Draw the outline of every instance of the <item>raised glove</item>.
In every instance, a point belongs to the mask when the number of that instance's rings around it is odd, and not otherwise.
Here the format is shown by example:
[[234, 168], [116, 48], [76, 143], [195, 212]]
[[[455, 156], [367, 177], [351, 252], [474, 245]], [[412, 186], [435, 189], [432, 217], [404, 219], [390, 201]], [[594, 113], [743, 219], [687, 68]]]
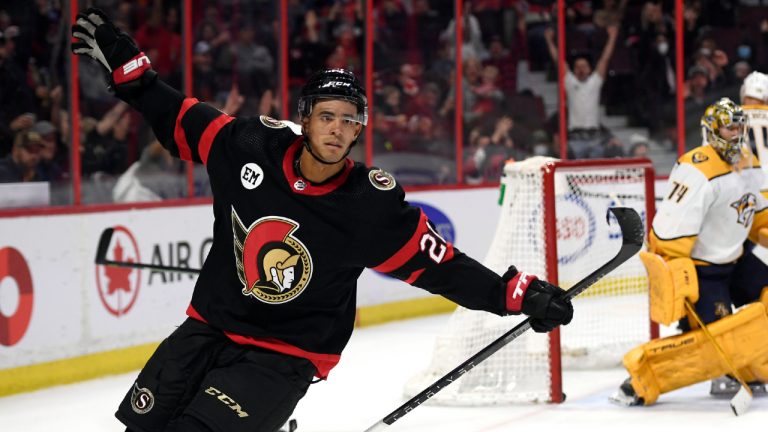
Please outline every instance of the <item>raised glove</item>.
[[83, 13], [77, 15], [76, 23], [72, 28], [72, 36], [78, 40], [72, 43], [72, 51], [79, 55], [86, 55], [96, 60], [107, 70], [111, 89], [120, 97], [127, 97], [134, 91], [152, 82], [157, 78], [157, 74], [151, 68], [150, 61], [146, 55], [140, 51], [132, 38], [115, 26], [112, 22], [100, 9], [90, 8]]
[[572, 320], [573, 308], [570, 300], [566, 300], [564, 296], [565, 291], [560, 288], [545, 281], [540, 280], [535, 276], [524, 272], [520, 272], [512, 265], [502, 277], [506, 290], [506, 308], [512, 313], [522, 313], [531, 317], [531, 326], [535, 332], [548, 332], [560, 325], [566, 325]]

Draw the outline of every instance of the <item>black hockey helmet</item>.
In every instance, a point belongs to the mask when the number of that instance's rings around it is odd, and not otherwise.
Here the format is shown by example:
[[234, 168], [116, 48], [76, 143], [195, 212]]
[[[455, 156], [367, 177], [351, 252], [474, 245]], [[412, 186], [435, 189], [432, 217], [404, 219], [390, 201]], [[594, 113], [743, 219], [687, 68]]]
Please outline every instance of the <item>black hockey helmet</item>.
[[352, 103], [357, 107], [358, 115], [352, 120], [367, 126], [368, 116], [368, 106], [365, 91], [356, 78], [349, 70], [338, 69], [326, 69], [313, 74], [301, 90], [298, 106], [299, 116], [303, 118], [311, 114], [313, 106], [318, 100], [325, 99], [344, 100]]

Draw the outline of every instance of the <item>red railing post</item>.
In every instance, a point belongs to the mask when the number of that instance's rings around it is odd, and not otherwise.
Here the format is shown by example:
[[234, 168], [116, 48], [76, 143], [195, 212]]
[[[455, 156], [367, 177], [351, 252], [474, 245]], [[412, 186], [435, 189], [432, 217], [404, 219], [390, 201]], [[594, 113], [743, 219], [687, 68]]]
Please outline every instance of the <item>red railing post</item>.
[[677, 130], [678, 146], [677, 144], [678, 155], [684, 154], [686, 146], [685, 143], [686, 139], [685, 134], [684, 85], [684, 45], [683, 0], [675, 0], [676, 40], [675, 62], [676, 66], [676, 92]]
[[463, 173], [463, 70], [462, 52], [463, 36], [463, 0], [455, 0], [455, 60], [456, 64], [455, 69], [455, 105], [454, 110], [456, 154], [456, 176], [458, 184], [464, 184]]
[[557, 74], [558, 72], [558, 102], [559, 124], [560, 146], [560, 159], [567, 159], [567, 146], [568, 140], [567, 133], [568, 129], [567, 124], [567, 104], [565, 88], [566, 58], [565, 19], [566, 9], [565, 0], [557, 0], [557, 29], [558, 39], [557, 43], [558, 47]]
[[[80, 126], [79, 85], [79, 72], [78, 57], [70, 52], [71, 38], [68, 38], [67, 50], [69, 53], [69, 74], [70, 102], [69, 106], [70, 112], [70, 142], [71, 174], [73, 193], [73, 205], [81, 205], [81, 170], [80, 147]], [[69, 17], [69, 21], [72, 25], [75, 23], [79, 5], [77, 0], [70, 0]]]

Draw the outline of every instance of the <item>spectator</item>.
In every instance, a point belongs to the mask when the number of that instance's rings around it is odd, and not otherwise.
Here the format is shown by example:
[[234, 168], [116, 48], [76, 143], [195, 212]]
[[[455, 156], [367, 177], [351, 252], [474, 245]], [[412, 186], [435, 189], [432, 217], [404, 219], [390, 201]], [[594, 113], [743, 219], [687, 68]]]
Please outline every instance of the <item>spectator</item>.
[[218, 92], [216, 76], [213, 66], [213, 61], [211, 45], [207, 42], [202, 40], [195, 44], [193, 54], [193, 78], [194, 92], [201, 101], [210, 101], [214, 100]]
[[629, 157], [638, 158], [648, 158], [649, 147], [649, 143], [646, 137], [640, 134], [635, 133], [630, 136], [630, 144]]
[[[495, 146], [499, 146], [502, 150], [503, 160], [511, 159], [516, 160], [520, 160], [524, 159], [528, 156], [528, 152], [523, 142], [519, 142], [514, 138], [515, 124], [513, 118], [505, 115], [498, 119], [493, 133], [491, 136], [491, 141]], [[497, 179], [488, 179], [492, 181]]]
[[658, 34], [652, 39], [642, 39], [638, 57], [639, 69], [636, 91], [637, 95], [635, 109], [643, 123], [649, 127], [652, 136], [659, 137], [663, 136], [665, 129], [675, 124], [674, 103], [674, 96], [676, 92], [676, 76], [674, 66], [674, 53], [670, 47], [672, 43], [665, 34]]
[[[227, 78], [231, 75], [233, 66], [228, 52], [231, 41], [231, 34], [229, 30], [220, 26], [215, 21], [205, 20], [199, 25], [198, 36], [198, 44], [203, 41], [207, 44], [211, 61], [211, 66], [217, 75], [222, 75]], [[229, 85], [229, 82], [222, 86], [226, 87]]]
[[711, 103], [717, 98], [711, 94], [708, 94], [707, 90], [709, 83], [709, 73], [704, 67], [696, 65], [690, 68], [688, 73], [687, 92], [685, 99], [686, 127], [685, 133], [686, 141], [686, 151], [702, 145], [702, 137], [700, 125], [701, 112]]
[[303, 23], [294, 33], [289, 53], [290, 59], [290, 73], [292, 78], [298, 78], [302, 83], [313, 71], [321, 69], [329, 53], [328, 45], [323, 37], [324, 33], [321, 30], [316, 10], [310, 9], [304, 14]]
[[479, 84], [472, 87], [472, 90], [476, 96], [476, 103], [470, 108], [478, 115], [498, 113], [500, 105], [505, 96], [498, 86], [499, 76], [499, 69], [492, 65], [488, 65], [482, 68], [480, 80]]
[[144, 24], [138, 28], [135, 34], [135, 39], [138, 45], [142, 46], [147, 56], [151, 59], [153, 68], [159, 75], [163, 79], [168, 79], [175, 70], [180, 67], [181, 61], [181, 39], [180, 35], [174, 32], [173, 29], [168, 27], [167, 16], [163, 15], [163, 1], [155, 1], [152, 7], [148, 18]]
[[64, 176], [63, 162], [58, 147], [57, 131], [53, 124], [47, 121], [40, 121], [31, 127], [30, 132], [37, 134], [40, 138], [41, 149], [40, 150], [40, 162], [37, 168], [37, 176], [40, 180], [53, 182], [62, 180]]
[[132, 164], [118, 179], [112, 191], [113, 202], [139, 202], [158, 201], [165, 199], [183, 197], [185, 192], [184, 178], [176, 174], [179, 164], [161, 144], [155, 139], [143, 151], [140, 159]]
[[414, 26], [416, 34], [415, 40], [417, 48], [421, 50], [421, 56], [423, 64], [427, 65], [431, 65], [437, 58], [438, 53], [435, 47], [440, 46], [440, 33], [447, 25], [447, 19], [432, 7], [429, 0], [414, 0], [412, 18], [415, 22]]
[[[607, 27], [608, 39], [594, 70], [588, 56], [580, 55], [574, 58], [571, 65], [566, 65], [565, 84], [568, 108], [568, 142], [569, 150], [576, 159], [598, 157], [603, 153], [603, 149], [599, 148], [602, 138], [602, 134], [599, 116], [599, 106], [601, 89], [607, 73], [608, 65], [614, 49], [619, 29], [615, 26]], [[557, 62], [557, 48], [554, 43], [554, 32], [551, 28], [544, 32], [551, 58]]]
[[617, 26], [621, 24], [627, 6], [628, 0], [603, 0], [603, 6], [594, 12], [593, 17], [594, 25], [598, 28], [606, 28], [610, 26]]
[[547, 132], [542, 129], [538, 129], [533, 132], [531, 136], [533, 144], [532, 147], [532, 156], [538, 156], [555, 157], [556, 153], [553, 149], [553, 145], [552, 141], [548, 135]]
[[16, 133], [11, 153], [4, 158], [0, 160], [0, 183], [42, 181], [38, 176], [37, 168], [39, 164], [42, 147], [40, 135], [27, 129]]
[[603, 146], [603, 153], [600, 157], [607, 158], [617, 158], [624, 157], [625, 155], [623, 143], [616, 137], [610, 134], [605, 140]]
[[522, 37], [516, 37], [515, 40], [517, 42], [512, 50], [507, 50], [499, 36], [493, 37], [489, 46], [489, 58], [484, 61], [484, 65], [496, 67], [499, 72], [499, 87], [507, 97], [514, 96], [517, 92], [517, 68], [523, 54], [522, 48], [525, 46], [521, 43]]
[[[482, 40], [482, 32], [477, 18], [471, 13], [471, 9], [467, 3], [463, 21], [462, 60], [466, 61], [471, 58], [482, 60], [487, 58], [488, 54]], [[455, 54], [455, 29], [456, 25], [454, 17], [449, 24], [445, 31], [440, 35], [440, 39], [451, 47], [452, 59]]]
[[26, 83], [25, 71], [13, 60], [13, 42], [6, 29], [5, 33], [0, 30], [0, 157], [7, 155], [11, 150], [14, 143], [14, 138], [17, 133], [32, 126], [36, 119], [36, 111], [35, 98], [31, 88]]
[[97, 173], [103, 173], [113, 175], [117, 175], [123, 172], [128, 164], [126, 139], [129, 131], [130, 121], [130, 112], [126, 112], [128, 105], [120, 101], [111, 108], [100, 121], [90, 118], [85, 118], [81, 121], [82, 135], [85, 140], [82, 147], [81, 158], [82, 172], [85, 176]]
[[257, 96], [256, 100], [260, 97], [264, 90], [272, 87], [274, 79], [274, 58], [267, 47], [259, 43], [256, 39], [256, 30], [253, 24], [248, 23], [242, 26], [238, 35], [238, 41], [234, 44], [233, 48], [237, 61], [237, 71], [239, 76], [238, 85], [241, 92], [247, 95]]

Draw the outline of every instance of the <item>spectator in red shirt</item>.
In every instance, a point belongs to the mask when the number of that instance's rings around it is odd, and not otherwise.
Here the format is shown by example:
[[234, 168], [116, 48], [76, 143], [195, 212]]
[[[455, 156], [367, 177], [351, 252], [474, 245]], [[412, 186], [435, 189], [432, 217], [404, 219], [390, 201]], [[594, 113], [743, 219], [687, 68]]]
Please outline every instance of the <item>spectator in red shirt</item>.
[[174, 70], [180, 66], [181, 62], [181, 40], [180, 35], [168, 28], [166, 21], [163, 16], [162, 2], [157, 1], [154, 5], [147, 21], [135, 32], [135, 39], [138, 45], [144, 49], [146, 54], [152, 60], [152, 67], [159, 75], [161, 79], [168, 79]]

